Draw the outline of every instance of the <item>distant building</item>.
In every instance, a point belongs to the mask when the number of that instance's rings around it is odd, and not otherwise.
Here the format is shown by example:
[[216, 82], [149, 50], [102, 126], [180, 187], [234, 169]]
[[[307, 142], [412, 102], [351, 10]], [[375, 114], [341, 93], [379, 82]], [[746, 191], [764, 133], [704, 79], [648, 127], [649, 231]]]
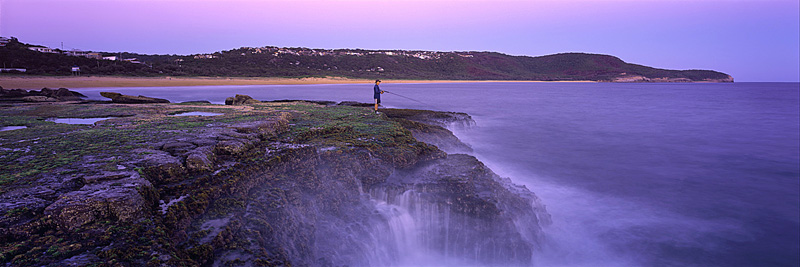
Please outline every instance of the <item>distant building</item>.
[[106, 56], [101, 58], [104, 60], [109, 60], [114, 61], [118, 60], [118, 57], [116, 56]]
[[57, 53], [59, 52], [55, 49], [50, 48], [41, 46], [31, 46], [27, 48], [30, 50], [41, 52], [44, 53]]
[[102, 53], [77, 50], [71, 50], [69, 51], [64, 52], [65, 55], [73, 56], [84, 57], [92, 59], [103, 59]]
[[203, 54], [205, 55], [197, 55], [193, 57], [196, 59], [210, 59], [217, 58], [217, 56], [208, 54]]
[[136, 64], [140, 64], [143, 63], [137, 60], [139, 59], [135, 58], [130, 58], [126, 59], [122, 59], [122, 61], [125, 61]]
[[4, 37], [0, 37], [0, 47], [5, 46], [12, 40], [9, 38]]
[[87, 56], [89, 52], [85, 51], [77, 50], [70, 50], [72, 51], [68, 51], [64, 52], [65, 55], [74, 56], [78, 56], [85, 57]]

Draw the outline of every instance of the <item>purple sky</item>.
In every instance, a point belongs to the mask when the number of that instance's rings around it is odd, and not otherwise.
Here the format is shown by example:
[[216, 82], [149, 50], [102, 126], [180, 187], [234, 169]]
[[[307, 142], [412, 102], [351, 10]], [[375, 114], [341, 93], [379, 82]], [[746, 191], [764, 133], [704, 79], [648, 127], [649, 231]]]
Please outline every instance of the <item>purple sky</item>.
[[278, 46], [324, 48], [400, 49], [451, 51], [495, 51], [515, 55], [537, 56], [565, 52], [587, 52], [615, 55], [627, 62], [668, 69], [712, 69], [731, 74], [738, 81], [800, 81], [800, 0], [532, 0], [528, 1], [466, 0], [367, 0], [353, 1], [337, 0], [319, 1], [275, 0], [271, 1], [105, 0], [0, 0], [0, 36], [14, 36], [24, 42], [60, 48], [62, 41], [65, 49], [170, 54], [206, 53], [246, 46]]

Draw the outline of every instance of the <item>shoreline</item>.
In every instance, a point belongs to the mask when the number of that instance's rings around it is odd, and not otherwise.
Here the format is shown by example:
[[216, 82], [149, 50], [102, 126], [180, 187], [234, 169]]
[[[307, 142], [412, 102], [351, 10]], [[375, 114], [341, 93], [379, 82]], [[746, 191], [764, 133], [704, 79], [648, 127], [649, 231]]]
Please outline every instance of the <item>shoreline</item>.
[[[37, 76], [0, 76], [0, 86], [5, 89], [24, 89], [28, 90], [45, 88], [70, 88], [123, 87], [162, 87], [195, 86], [236, 85], [300, 85], [323, 84], [365, 84], [374, 83], [373, 79], [357, 79], [336, 77], [310, 78], [237, 77], [126, 77], [104, 76], [59, 77]], [[596, 81], [540, 81], [518, 80], [401, 80], [384, 79], [384, 83], [465, 83], [498, 82], [594, 82]]]

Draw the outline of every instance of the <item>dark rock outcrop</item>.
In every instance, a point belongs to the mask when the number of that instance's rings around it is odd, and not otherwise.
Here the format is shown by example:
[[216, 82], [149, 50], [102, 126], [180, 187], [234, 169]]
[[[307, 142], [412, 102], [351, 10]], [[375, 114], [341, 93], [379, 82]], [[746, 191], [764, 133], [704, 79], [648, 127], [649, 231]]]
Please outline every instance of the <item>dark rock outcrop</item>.
[[261, 103], [261, 101], [256, 100], [249, 96], [245, 95], [240, 95], [238, 94], [233, 97], [230, 97], [226, 98], [225, 103], [227, 105], [241, 105], [254, 104]]
[[33, 90], [28, 91], [20, 89], [11, 89], [9, 90], [0, 88], [0, 101], [12, 101], [35, 102], [46, 102], [69, 101], [76, 101], [86, 97], [86, 96], [78, 92], [72, 91], [66, 88], [61, 88], [54, 90], [47, 88], [43, 88], [39, 91]]
[[172, 156], [170, 153], [160, 150], [150, 149], [136, 149], [131, 152], [141, 155], [140, 160], [136, 163], [141, 167], [147, 178], [155, 184], [162, 184], [168, 182], [178, 181], [183, 178], [186, 171], [179, 157]]
[[195, 101], [186, 101], [180, 103], [182, 104], [213, 104], [209, 101], [205, 100], [197, 100]]
[[188, 142], [183, 142], [180, 141], [176, 142], [170, 142], [163, 145], [161, 149], [162, 150], [167, 152], [174, 156], [177, 156], [182, 155], [196, 147], [197, 146], [193, 144]]
[[60, 100], [59, 99], [51, 97], [45, 96], [26, 96], [21, 98], [21, 100], [25, 102], [57, 102]]
[[431, 125], [446, 127], [452, 126], [457, 127], [469, 127], [474, 125], [474, 120], [467, 113], [436, 111], [422, 110], [406, 109], [384, 109], [383, 111], [389, 118], [398, 119], [405, 119]]
[[81, 98], [85, 98], [86, 96], [78, 92], [71, 91], [65, 88], [60, 88], [57, 90], [48, 90], [48, 92], [44, 92], [46, 91], [44, 90], [48, 88], [44, 88], [40, 91], [40, 95], [46, 95], [57, 98], [62, 101], [71, 101], [80, 100]]
[[[69, 140], [77, 146], [103, 146], [89, 155], [66, 156], [60, 161], [75, 162], [37, 176], [23, 177], [29, 179], [0, 189], [0, 213], [8, 215], [0, 220], [0, 243], [9, 249], [0, 254], [0, 263], [15, 265], [88, 265], [110, 261], [128, 265], [204, 266], [246, 265], [287, 266], [380, 266], [396, 264], [414, 250], [464, 259], [468, 265], [524, 265], [530, 262], [542, 234], [540, 226], [549, 223], [547, 212], [533, 193], [498, 176], [472, 156], [444, 152], [419, 140], [426, 138], [441, 147], [463, 145], [444, 126], [466, 123], [467, 116], [405, 111], [379, 116], [364, 108], [297, 103], [305, 106], [297, 111], [258, 109], [267, 104], [255, 104], [249, 113], [207, 117], [167, 117], [163, 115], [187, 108], [181, 105], [103, 105], [99, 108], [131, 109], [152, 114], [120, 118], [115, 123], [93, 127], [83, 140]], [[426, 119], [440, 125], [425, 124]], [[250, 109], [235, 107], [219, 107], [229, 109]]]
[[209, 146], [203, 146], [190, 151], [186, 159], [186, 169], [193, 172], [209, 171], [212, 170], [214, 162], [216, 156], [213, 152], [213, 147]]
[[[424, 163], [408, 170], [400, 170], [389, 177], [385, 183], [377, 185], [371, 189], [371, 195], [375, 198], [410, 210], [412, 216], [425, 218], [416, 226], [424, 229], [425, 238], [431, 245], [426, 249], [458, 258], [471, 259], [482, 265], [516, 265], [523, 266], [529, 264], [534, 252], [542, 241], [541, 226], [550, 224], [550, 217], [538, 198], [524, 187], [517, 186], [493, 173], [489, 168], [472, 156], [461, 154], [450, 154], [448, 157]], [[439, 210], [438, 214], [415, 213], [421, 210]], [[448, 236], [460, 236], [459, 240], [448, 240]], [[441, 222], [437, 224], [426, 224], [424, 220]], [[516, 222], [526, 222], [519, 226]], [[443, 247], [435, 244], [448, 244]]]
[[470, 116], [464, 113], [448, 112], [438, 112], [419, 110], [397, 109], [383, 109], [384, 114], [388, 117], [400, 123], [404, 127], [412, 132], [413, 136], [420, 141], [437, 146], [440, 149], [448, 153], [465, 153], [472, 152], [472, 148], [457, 138], [447, 127], [467, 128], [473, 126], [474, 122]]
[[170, 103], [170, 101], [165, 99], [155, 98], [143, 96], [136, 96], [124, 95], [119, 93], [111, 92], [101, 92], [100, 95], [107, 98], [111, 99], [113, 103], [133, 104], [156, 103]]
[[96, 190], [86, 190], [74, 191], [63, 195], [54, 203], [49, 206], [45, 209], [45, 215], [53, 217], [58, 227], [67, 230], [76, 228], [101, 219], [113, 218], [122, 222], [130, 222], [140, 218], [144, 213], [147, 208], [146, 201], [138, 192], [134, 187], [119, 187]]

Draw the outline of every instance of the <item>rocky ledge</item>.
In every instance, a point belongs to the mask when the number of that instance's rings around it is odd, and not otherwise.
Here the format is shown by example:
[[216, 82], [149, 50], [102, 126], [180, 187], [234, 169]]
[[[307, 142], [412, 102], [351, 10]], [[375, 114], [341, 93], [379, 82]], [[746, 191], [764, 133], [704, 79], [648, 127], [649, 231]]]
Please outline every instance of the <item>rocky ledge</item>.
[[7, 102], [47, 102], [70, 101], [80, 100], [87, 97], [79, 92], [72, 91], [66, 88], [60, 88], [55, 90], [48, 88], [43, 88], [40, 90], [31, 90], [29, 91], [21, 89], [5, 89], [0, 86], [0, 101]]
[[[467, 127], [473, 123], [467, 114], [410, 110], [387, 110], [377, 115], [362, 107], [298, 101], [263, 102], [236, 95], [227, 106], [198, 103], [119, 104], [115, 103], [58, 102], [45, 105], [15, 102], [0, 106], [0, 126], [26, 126], [0, 132], [0, 263], [11, 266], [199, 266], [302, 266], [383, 265], [402, 262], [409, 247], [465, 260], [470, 264], [529, 265], [542, 236], [540, 226], [549, 223], [549, 215], [533, 193], [498, 176], [471, 155], [449, 153], [470, 151], [446, 127]], [[108, 118], [91, 124], [59, 124], [47, 119], [59, 117]], [[398, 240], [397, 221], [415, 224], [407, 234], [414, 241]], [[173, 116], [194, 111], [221, 114], [214, 116]]]

